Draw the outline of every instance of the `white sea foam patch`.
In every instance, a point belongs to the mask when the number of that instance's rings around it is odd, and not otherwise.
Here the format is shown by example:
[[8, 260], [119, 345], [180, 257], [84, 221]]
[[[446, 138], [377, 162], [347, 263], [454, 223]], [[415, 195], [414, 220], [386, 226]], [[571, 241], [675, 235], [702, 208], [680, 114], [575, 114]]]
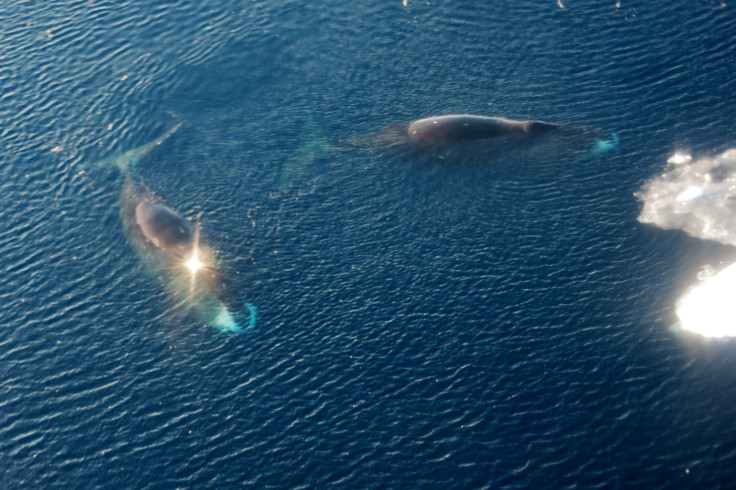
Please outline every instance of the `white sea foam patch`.
[[[647, 183], [637, 195], [643, 202], [643, 208], [638, 220], [643, 223], [649, 223], [664, 229], [679, 229], [695, 237], [719, 242], [727, 245], [736, 246], [736, 149], [729, 149], [722, 154], [693, 161], [689, 154], [677, 153], [670, 158], [664, 172]], [[728, 266], [716, 274], [709, 268], [699, 277], [700, 282], [686, 293], [677, 303], [676, 312], [682, 328], [707, 337], [736, 337], [736, 263]]]
[[736, 246], [736, 149], [730, 149], [714, 157], [704, 157], [693, 162], [688, 154], [677, 153], [670, 158], [664, 172], [647, 183], [637, 196], [643, 203], [643, 208], [637, 220], [643, 223], [649, 223], [664, 229], [678, 229], [698, 238], [716, 241], [724, 244]]
[[704, 336], [720, 338], [736, 336], [736, 301], [734, 301], [734, 292], [736, 292], [736, 264], [732, 264], [717, 274], [706, 279], [700, 284], [695, 287], [678, 302], [676, 312], [682, 328]]

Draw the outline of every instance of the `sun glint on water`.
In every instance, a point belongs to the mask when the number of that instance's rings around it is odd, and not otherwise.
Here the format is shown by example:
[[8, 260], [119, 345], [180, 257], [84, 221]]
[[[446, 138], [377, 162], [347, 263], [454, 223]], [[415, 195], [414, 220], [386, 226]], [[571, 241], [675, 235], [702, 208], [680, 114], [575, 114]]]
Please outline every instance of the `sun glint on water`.
[[736, 337], [736, 302], [733, 298], [736, 287], [736, 263], [729, 266], [697, 286], [679, 301], [676, 312], [680, 320], [682, 328], [708, 337]]
[[202, 264], [199, 259], [197, 254], [195, 253], [186, 263], [186, 265], [193, 274], [197, 272], [202, 266]]

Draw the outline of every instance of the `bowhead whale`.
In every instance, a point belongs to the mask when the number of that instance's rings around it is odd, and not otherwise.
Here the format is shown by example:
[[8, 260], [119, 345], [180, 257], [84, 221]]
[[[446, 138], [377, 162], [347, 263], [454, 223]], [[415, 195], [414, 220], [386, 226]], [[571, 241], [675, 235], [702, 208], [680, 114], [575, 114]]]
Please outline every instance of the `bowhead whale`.
[[344, 143], [380, 155], [409, 162], [436, 164], [449, 167], [461, 165], [487, 164], [493, 162], [522, 163], [557, 161], [577, 156], [592, 155], [609, 151], [617, 145], [618, 139], [614, 133], [607, 140], [602, 132], [593, 128], [564, 125], [536, 120], [517, 120], [501, 117], [466, 114], [451, 114], [432, 116], [394, 124], [372, 132], [365, 136], [346, 139]]
[[122, 171], [124, 179], [119, 201], [121, 221], [128, 241], [147, 270], [151, 271], [177, 300], [192, 311], [205, 323], [225, 333], [236, 333], [252, 329], [255, 325], [256, 311], [254, 306], [243, 301], [231, 283], [229, 276], [223, 273], [213, 251], [200, 237], [199, 223], [194, 223], [184, 217], [149, 188], [133, 172], [136, 162], [178, 129], [178, 125], [164, 135], [147, 144], [114, 157], [97, 162], [94, 166], [116, 166]]
[[435, 116], [411, 121], [407, 128], [407, 135], [413, 141], [429, 143], [447, 143], [471, 140], [487, 139], [511, 135], [523, 135], [531, 137], [545, 133], [558, 127], [558, 125], [534, 120], [520, 121], [498, 117], [492, 117], [462, 114], [464, 115], [451, 115]]
[[134, 212], [137, 225], [144, 237], [157, 247], [166, 252], [183, 257], [191, 253], [194, 245], [194, 229], [189, 222], [170, 208], [160, 203], [147, 200], [141, 200], [135, 204]]

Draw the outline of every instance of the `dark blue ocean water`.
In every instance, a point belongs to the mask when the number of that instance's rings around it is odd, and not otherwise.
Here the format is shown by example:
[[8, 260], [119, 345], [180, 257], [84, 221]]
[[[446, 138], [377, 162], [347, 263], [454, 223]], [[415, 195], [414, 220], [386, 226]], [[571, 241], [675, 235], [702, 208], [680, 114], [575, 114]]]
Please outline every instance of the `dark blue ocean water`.
[[[67, 0], [59, 2], [14, 1], [0, 8], [0, 186], [4, 204], [0, 209], [0, 482], [2, 488], [705, 488], [730, 487], [736, 478], [736, 341], [711, 341], [673, 331], [675, 303], [705, 262], [734, 262], [736, 250], [637, 223], [641, 204], [634, 195], [677, 148], [713, 154], [736, 146], [736, 12], [729, 1], [573, 1], [450, 2], [240, 1], [205, 0], [161, 2]], [[227, 265], [242, 296], [258, 307], [258, 325], [251, 333], [226, 337], [180, 306], [142, 266], [127, 241], [119, 217], [120, 172], [81, 165], [145, 144], [181, 121], [181, 129], [140, 162], [136, 175], [190, 220], [200, 216], [203, 236]], [[539, 119], [618, 134], [621, 143], [613, 152], [592, 156], [569, 148], [473, 161], [473, 155], [416, 162], [367, 146], [345, 144], [402, 121], [452, 112]], [[331, 151], [311, 151], [308, 143], [325, 138]]]

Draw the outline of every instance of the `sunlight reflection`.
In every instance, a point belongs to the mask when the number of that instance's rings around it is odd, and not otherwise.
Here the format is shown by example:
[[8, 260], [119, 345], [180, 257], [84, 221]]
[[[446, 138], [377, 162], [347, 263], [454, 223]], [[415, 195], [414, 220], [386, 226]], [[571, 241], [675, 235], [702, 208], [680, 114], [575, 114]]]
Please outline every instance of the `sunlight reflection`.
[[189, 292], [190, 298], [194, 293], [197, 272], [203, 265], [199, 258], [199, 234], [200, 232], [199, 217], [198, 215], [194, 234], [192, 254], [191, 258], [186, 263], [187, 268], [190, 270], [191, 274], [189, 285]]
[[186, 263], [186, 265], [192, 273], [193, 274], [195, 274], [202, 266], [202, 264], [199, 259], [196, 253], [192, 255], [192, 256]]
[[736, 291], [736, 262], [695, 287], [679, 301], [676, 312], [681, 324], [682, 328], [708, 337], [736, 337], [736, 301], [734, 301], [734, 291]]

